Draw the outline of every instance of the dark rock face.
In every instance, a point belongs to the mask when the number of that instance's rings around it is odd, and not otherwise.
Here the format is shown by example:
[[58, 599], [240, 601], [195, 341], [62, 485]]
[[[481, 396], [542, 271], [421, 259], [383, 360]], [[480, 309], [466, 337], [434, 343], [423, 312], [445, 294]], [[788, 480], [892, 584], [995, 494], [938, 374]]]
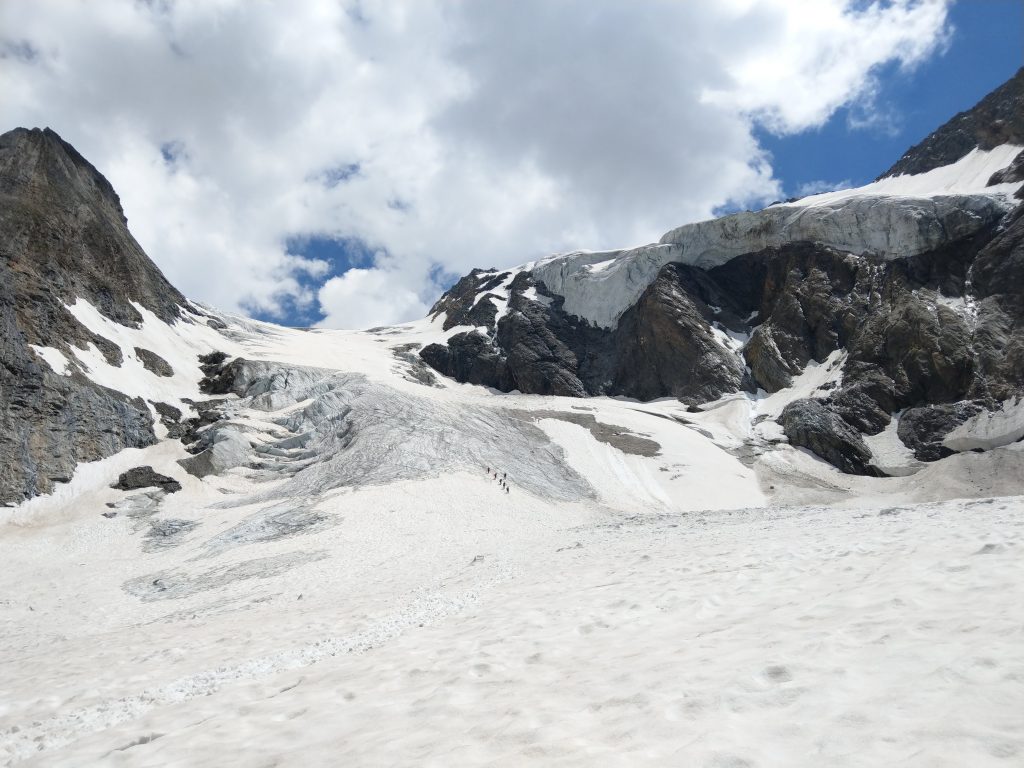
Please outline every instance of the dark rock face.
[[972, 382], [970, 396], [1000, 402], [1024, 390], [1024, 203], [1009, 216], [1007, 226], [981, 249], [970, 268], [971, 288], [977, 308], [977, 316], [974, 330], [975, 378]]
[[447, 345], [431, 344], [420, 351], [420, 356], [426, 363], [439, 372], [462, 382], [495, 387], [504, 391], [510, 391], [514, 386], [508, 374], [507, 366], [503, 358], [494, 347], [490, 339], [482, 334], [472, 332], [457, 334], [450, 339]]
[[494, 297], [485, 295], [477, 299], [478, 294], [488, 291], [499, 285], [510, 276], [509, 271], [494, 275], [494, 270], [487, 271], [479, 269], [474, 269], [441, 297], [430, 310], [430, 315], [435, 317], [443, 311], [447, 315], [442, 328], [446, 330], [462, 325], [493, 327], [498, 308], [494, 303]]
[[199, 357], [200, 368], [204, 375], [200, 382], [200, 390], [207, 394], [227, 394], [231, 393], [237, 373], [237, 365], [244, 361], [240, 359], [228, 362], [226, 353], [215, 351]]
[[901, 416], [897, 432], [900, 439], [907, 447], [913, 450], [917, 459], [921, 461], [934, 461], [952, 454], [951, 450], [942, 445], [942, 441], [945, 436], [972, 416], [983, 410], [980, 405], [967, 401], [957, 403], [908, 409]]
[[615, 348], [619, 349], [609, 394], [620, 394], [643, 400], [671, 396], [687, 402], [711, 401], [724, 393], [749, 388], [744, 364], [741, 358], [718, 343], [711, 328], [716, 318], [709, 304], [711, 297], [727, 305], [732, 304], [703, 271], [688, 266], [671, 264], [665, 266], [634, 307], [625, 313], [613, 336]]
[[588, 393], [580, 377], [579, 360], [573, 349], [575, 339], [572, 324], [558, 312], [551, 313], [545, 305], [525, 298], [521, 292], [532, 285], [532, 281], [525, 275], [514, 285], [508, 314], [499, 321], [496, 339], [506, 358], [506, 366], [514, 388], [524, 392], [551, 395], [584, 396]]
[[[511, 283], [508, 312], [495, 324], [490, 324], [491, 335], [474, 332], [454, 335], [446, 345], [431, 344], [420, 352], [421, 357], [439, 372], [464, 382], [482, 384], [506, 391], [580, 397], [599, 394], [647, 399], [671, 395], [690, 402], [702, 402], [750, 385], [742, 359], [717, 343], [710, 325], [717, 320], [708, 302], [729, 305], [731, 300], [700, 270], [682, 265], [668, 264], [632, 309], [627, 310], [615, 331], [597, 328], [562, 311], [563, 298], [550, 295], [543, 284], [522, 272]], [[442, 303], [463, 318], [480, 303], [475, 294], [465, 292], [459, 300], [448, 294]], [[723, 315], [736, 327], [742, 326], [730, 310]], [[539, 299], [527, 298], [529, 288], [537, 292]]]
[[[812, 361], [820, 363], [837, 350], [847, 351], [842, 380], [823, 401], [789, 414], [790, 430], [805, 448], [824, 451], [847, 472], [871, 472], [859, 434], [876, 434], [886, 427], [895, 411], [971, 400], [990, 407], [1024, 390], [1024, 207], [997, 224], [912, 258], [888, 260], [870, 255], [853, 256], [816, 243], [796, 242], [740, 256], [708, 271], [669, 263], [612, 330], [596, 328], [562, 312], [562, 297], [552, 295], [528, 273], [519, 273], [511, 283], [508, 312], [486, 333], [457, 334], [448, 345], [431, 345], [420, 353], [426, 362], [446, 376], [507, 391], [575, 396], [622, 395], [645, 400], [670, 396], [691, 404], [713, 400], [725, 393], [760, 388], [773, 392], [785, 387]], [[918, 457], [938, 458], [942, 452], [924, 435]], [[727, 332], [750, 341], [729, 348], [722, 339]], [[825, 441], [824, 432], [841, 428], [834, 438], [843, 450]], [[477, 306], [477, 295], [466, 292], [461, 301]], [[458, 311], [460, 305], [449, 295], [446, 305]], [[919, 422], [912, 415], [904, 430]]]
[[856, 329], [866, 310], [874, 264], [871, 260], [842, 253], [824, 246], [807, 243], [793, 243], [777, 249], [769, 249], [740, 257], [709, 271], [709, 277], [725, 291], [736, 292], [735, 302], [743, 313], [755, 313], [760, 322], [753, 330], [743, 355], [754, 379], [767, 392], [790, 386], [792, 376], [798, 374], [812, 360], [822, 361], [832, 352], [845, 345]]
[[163, 377], [170, 377], [174, 375], [173, 369], [165, 360], [155, 353], [149, 350], [138, 347], [134, 347], [135, 352], [145, 368], [156, 375]]
[[991, 93], [970, 110], [960, 113], [905, 153], [901, 159], [880, 177], [922, 173], [957, 161], [977, 147], [987, 150], [1006, 143], [1024, 145], [1024, 67], [1011, 79]]
[[56, 322], [64, 312], [55, 298], [71, 304], [77, 295], [86, 299], [110, 319], [135, 328], [143, 319], [130, 302], [137, 302], [168, 323], [178, 318], [186, 300], [160, 273], [128, 231], [120, 200], [108, 181], [72, 147], [51, 131], [16, 129], [0, 136], [0, 230], [3, 234], [0, 251], [7, 268], [17, 273], [26, 293], [23, 304], [44, 302]]
[[807, 448], [845, 473], [878, 476], [882, 474], [870, 464], [871, 454], [860, 434], [837, 414], [822, 403], [811, 399], [801, 399], [787, 405], [779, 419], [786, 435], [792, 445]]
[[120, 490], [133, 490], [150, 487], [156, 487], [167, 493], [173, 493], [179, 491], [182, 487], [179, 482], [170, 477], [155, 472], [151, 466], [140, 466], [127, 471], [121, 474], [117, 482], [110, 487]]
[[[179, 311], [185, 300], [166, 280], [129, 233], [119, 199], [107, 180], [69, 145], [51, 131], [17, 129], [0, 136], [0, 463], [6, 470], [0, 478], [0, 502], [14, 502], [51, 490], [54, 482], [68, 480], [78, 462], [100, 459], [127, 447], [142, 447], [155, 442], [150, 411], [144, 402], [94, 384], [80, 371], [70, 350], [96, 344], [111, 365], [121, 365], [123, 355], [115, 344], [83, 327], [65, 307], [79, 296], [92, 303], [106, 318], [136, 328], [143, 319], [131, 302], [136, 302], [166, 321], [188, 318]], [[67, 376], [54, 373], [28, 345], [52, 346], [72, 362]]]
[[[109, 456], [127, 447], [144, 447], [155, 442], [151, 415], [144, 402], [95, 385], [78, 372], [69, 376], [56, 375], [31, 356], [30, 350], [15, 348], [18, 337], [5, 335], [11, 325], [0, 315], [3, 362], [0, 372], [0, 463], [4, 468], [0, 481], [0, 502], [16, 502], [51, 490], [54, 483], [70, 481], [77, 463]], [[0, 304], [4, 298], [0, 288]]]

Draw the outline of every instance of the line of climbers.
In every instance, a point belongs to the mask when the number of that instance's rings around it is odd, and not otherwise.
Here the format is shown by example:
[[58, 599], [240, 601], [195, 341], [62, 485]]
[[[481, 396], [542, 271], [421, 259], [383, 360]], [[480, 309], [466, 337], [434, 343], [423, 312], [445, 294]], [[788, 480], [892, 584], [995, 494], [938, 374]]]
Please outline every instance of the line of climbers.
[[507, 473], [502, 472], [500, 473], [496, 470], [492, 471], [490, 467], [486, 467], [486, 472], [491, 479], [497, 480], [499, 486], [505, 490], [506, 494], [509, 494], [510, 490], [507, 480]]

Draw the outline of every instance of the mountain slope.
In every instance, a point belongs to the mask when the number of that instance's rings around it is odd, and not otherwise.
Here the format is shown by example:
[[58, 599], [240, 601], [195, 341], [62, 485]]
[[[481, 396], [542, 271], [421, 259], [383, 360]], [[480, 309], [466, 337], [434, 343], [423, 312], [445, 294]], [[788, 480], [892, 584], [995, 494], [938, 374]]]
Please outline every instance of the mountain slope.
[[1024, 66], [1014, 76], [983, 99], [972, 109], [959, 113], [941, 127], [910, 149], [890, 168], [878, 178], [919, 174], [957, 162], [977, 147], [983, 150], [990, 150], [1002, 145], [1024, 146]]
[[[833, 353], [843, 352], [842, 373], [828, 391], [773, 417], [792, 444], [804, 446], [848, 472], [878, 474], [895, 468], [864, 443], [888, 428], [896, 414], [905, 414], [899, 436], [920, 462], [950, 454], [947, 435], [978, 414], [997, 412], [1011, 424], [1024, 392], [1019, 334], [1022, 318], [1018, 304], [1024, 285], [1014, 266], [1024, 252], [1016, 194], [1023, 188], [1017, 172], [1024, 153], [1024, 112], [1021, 108], [1023, 71], [972, 110], [958, 116], [904, 158], [913, 175], [888, 176], [862, 188], [835, 192], [677, 228], [654, 244], [625, 251], [567, 253], [501, 273], [477, 271], [462, 279], [431, 311], [448, 328], [459, 326], [446, 342], [423, 348], [421, 358], [444, 375], [501, 389], [547, 394], [624, 396], [644, 400], [673, 396], [696, 408], [738, 392], [770, 394], [791, 388], [810, 363], [822, 364]], [[1000, 281], [984, 278], [998, 262]], [[1001, 439], [1010, 443], [1021, 436], [1012, 428]]]
[[[0, 478], [0, 503], [16, 501], [52, 489], [53, 483], [68, 480], [78, 462], [96, 460], [125, 448], [147, 446], [155, 441], [150, 410], [143, 400], [95, 384], [85, 376], [71, 349], [97, 349], [111, 365], [120, 365], [124, 353], [107, 339], [89, 331], [65, 308], [78, 297], [86, 298], [107, 318], [128, 325], [137, 325], [143, 320], [134, 303], [169, 321], [177, 317], [185, 299], [167, 282], [129, 234], [118, 197], [104, 177], [52, 131], [18, 129], [0, 136], [0, 415], [0, 463], [7, 469]], [[56, 375], [31, 347], [54, 349], [72, 370], [69, 376]]]
[[[110, 192], [52, 135], [20, 131], [68, 171], [47, 204], [10, 219], [28, 232], [51, 222], [69, 263], [37, 246], [5, 254], [9, 336], [1, 392], [6, 419], [35, 454], [4, 459], [6, 475], [28, 479], [34, 463], [48, 467], [47, 486], [22, 482], [0, 514], [0, 760], [11, 765], [496, 764], [749, 765], [770, 753], [789, 764], [1001, 764], [1023, 751], [1019, 683], [1024, 653], [1016, 640], [1024, 442], [1005, 444], [1022, 410], [909, 409], [875, 435], [854, 430], [839, 412], [874, 418], [874, 380], [854, 368], [888, 376], [901, 397], [986, 383], [988, 399], [1014, 389], [1021, 295], [1020, 215], [990, 221], [1002, 199], [987, 200], [961, 218], [961, 234], [912, 256], [852, 255], [820, 243], [761, 243], [759, 249], [708, 267], [658, 260], [665, 246], [642, 249], [648, 269], [624, 269], [644, 284], [613, 330], [558, 309], [565, 304], [528, 271], [471, 274], [427, 320], [369, 331], [302, 331], [218, 313], [182, 300], [134, 248]], [[464, 375], [558, 391], [548, 396], [508, 393], [436, 376], [417, 353], [476, 345]], [[908, 335], [926, 356], [864, 357], [878, 346], [855, 340], [898, 336], [863, 320], [885, 322], [890, 305], [906, 308]], [[973, 328], [971, 377], [928, 373], [956, 349], [946, 326]], [[669, 397], [652, 401], [575, 396], [607, 381], [653, 393], [674, 386], [700, 408]], [[755, 398], [743, 352], [759, 315], [758, 377], [776, 376], [781, 389]], [[860, 477], [842, 473], [794, 445], [802, 439], [838, 461], [885, 466], [895, 477]], [[144, 429], [135, 435], [99, 408], [73, 404], [73, 397], [130, 405]], [[144, 279], [112, 278], [104, 288], [103, 259], [120, 252]], [[110, 234], [99, 246], [74, 227], [78, 210]], [[802, 421], [787, 441], [780, 422], [795, 401]], [[907, 446], [927, 435], [919, 448], [951, 454], [923, 464]], [[17, 172], [46, 191], [50, 173]], [[633, 261], [590, 260], [596, 274]], [[473, 326], [495, 326], [505, 348]]]

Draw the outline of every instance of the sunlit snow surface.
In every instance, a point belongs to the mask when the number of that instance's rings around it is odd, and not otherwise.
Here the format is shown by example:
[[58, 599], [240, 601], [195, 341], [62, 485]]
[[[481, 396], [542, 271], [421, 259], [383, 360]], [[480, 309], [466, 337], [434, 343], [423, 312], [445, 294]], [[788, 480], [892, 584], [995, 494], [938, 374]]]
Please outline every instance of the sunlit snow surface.
[[[194, 356], [216, 349], [251, 360], [249, 396], [229, 399], [224, 423], [252, 448], [247, 464], [199, 481], [176, 464], [188, 454], [172, 439], [79, 467], [71, 483], [0, 515], [0, 756], [12, 765], [685, 765], [702, 766], [883, 765], [1010, 765], [1024, 757], [1024, 645], [1021, 641], [1023, 499], [1019, 496], [927, 504], [930, 499], [1019, 494], [1024, 463], [1020, 444], [958, 455], [893, 479], [852, 478], [778, 441], [773, 419], [787, 402], [842, 377], [841, 356], [808, 368], [789, 389], [768, 397], [731, 396], [692, 414], [678, 403], [504, 395], [446, 380], [427, 387], [394, 348], [443, 340], [442, 318], [368, 332], [297, 331], [235, 318], [218, 334], [201, 317], [169, 327], [149, 315], [137, 332], [110, 327], [82, 301], [75, 314], [130, 353], [134, 345], [155, 350], [176, 372], [158, 383], [168, 400], [201, 399]], [[170, 495], [109, 489], [120, 472], [143, 463], [182, 481], [183, 491]], [[1018, 403], [1007, 403], [1004, 416], [966, 426], [963, 438], [993, 441], [1017, 430]], [[120, 382], [126, 392], [142, 394], [152, 375], [131, 362]], [[118, 385], [117, 368], [73, 353], [102, 384]], [[509, 493], [485, 471], [507, 473]], [[64, 359], [41, 351], [47, 363], [62, 368]]]

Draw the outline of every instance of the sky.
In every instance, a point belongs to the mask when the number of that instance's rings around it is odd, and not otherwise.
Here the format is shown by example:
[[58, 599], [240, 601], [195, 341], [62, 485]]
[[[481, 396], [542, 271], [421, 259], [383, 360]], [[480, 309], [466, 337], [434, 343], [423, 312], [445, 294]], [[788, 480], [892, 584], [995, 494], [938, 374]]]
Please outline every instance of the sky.
[[907, 148], [1010, 77], [1024, 62], [1024, 0], [415, 0], [304, 0], [292, 3], [232, 0], [3, 0], [0, 8], [0, 129], [51, 126], [103, 172], [119, 192], [133, 235], [173, 283], [195, 301], [289, 325], [359, 328], [421, 318], [444, 288], [473, 267], [506, 267], [565, 250], [625, 247], [653, 241], [675, 226], [788, 197], [868, 182], [895, 162]]

